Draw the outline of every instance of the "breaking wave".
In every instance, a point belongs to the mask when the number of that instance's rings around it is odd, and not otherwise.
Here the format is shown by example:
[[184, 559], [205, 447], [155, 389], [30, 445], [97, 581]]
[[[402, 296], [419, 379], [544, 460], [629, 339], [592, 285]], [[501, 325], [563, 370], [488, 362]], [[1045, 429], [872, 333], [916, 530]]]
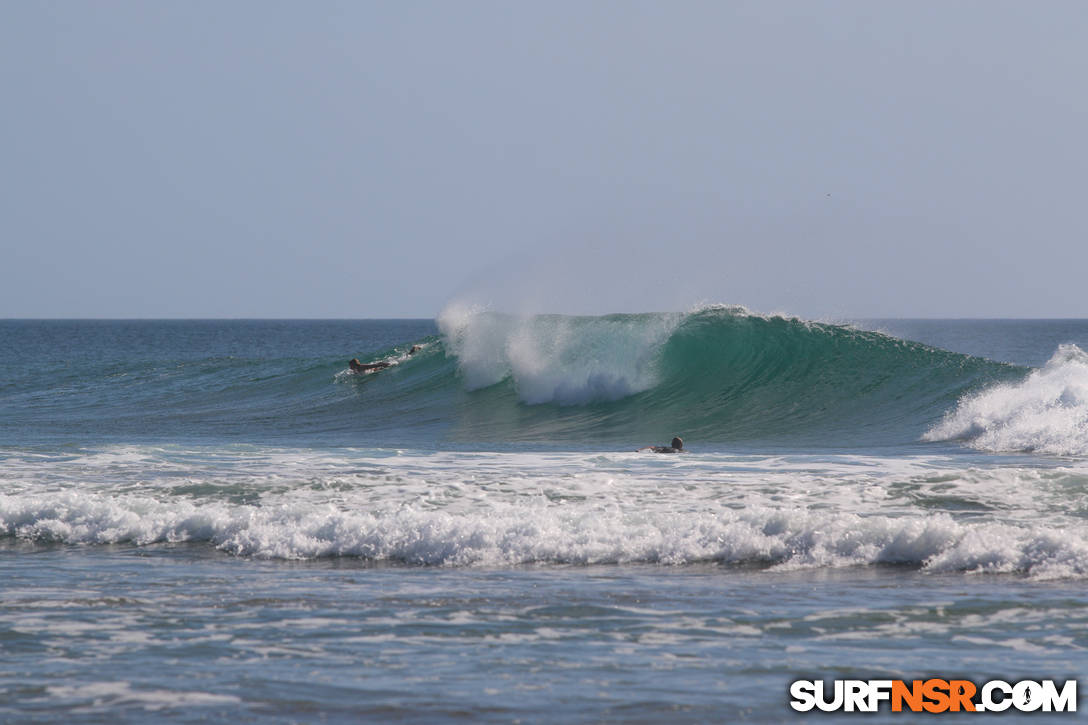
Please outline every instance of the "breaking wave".
[[883, 564], [913, 565], [929, 571], [961, 571], [983, 573], [1022, 573], [1041, 578], [1088, 576], [1088, 529], [1078, 525], [1065, 530], [1038, 526], [956, 521], [947, 514], [899, 517], [752, 506], [740, 511], [721, 507], [701, 512], [634, 511], [585, 505], [567, 507], [539, 504], [497, 503], [481, 511], [453, 513], [409, 507], [385, 511], [344, 511], [332, 505], [303, 504], [265, 507], [213, 502], [162, 502], [139, 496], [112, 496], [71, 492], [52, 496], [0, 496], [0, 535], [42, 543], [88, 544], [205, 542], [234, 555], [290, 559], [352, 555], [377, 562], [440, 566], [502, 566], [545, 563], [576, 565], [640, 563], [675, 565], [710, 563], [786, 568], [812, 568]]
[[711, 306], [685, 314], [612, 315], [603, 317], [538, 316], [522, 318], [472, 310], [448, 309], [439, 319], [446, 352], [455, 363], [462, 384], [468, 392], [453, 430], [458, 437], [511, 440], [593, 438], [603, 440], [669, 437], [679, 432], [703, 441], [744, 441], [792, 438], [834, 440], [839, 443], [897, 443], [914, 440], [963, 394], [994, 382], [1022, 377], [1023, 369], [850, 327], [777, 316], [755, 315], [740, 307]]
[[1088, 355], [1074, 344], [1061, 345], [1045, 366], [1032, 372], [1021, 381], [998, 385], [966, 397], [923, 437], [927, 440], [961, 440], [978, 449], [996, 452], [1036, 452], [1069, 456], [1088, 456]]

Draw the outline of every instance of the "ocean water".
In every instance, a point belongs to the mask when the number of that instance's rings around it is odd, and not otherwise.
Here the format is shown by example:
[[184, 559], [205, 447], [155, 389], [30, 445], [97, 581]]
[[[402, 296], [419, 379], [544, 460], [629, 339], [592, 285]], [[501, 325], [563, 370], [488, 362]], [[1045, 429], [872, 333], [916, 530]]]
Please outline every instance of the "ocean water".
[[[450, 307], [435, 321], [0, 321], [0, 720], [15, 722], [315, 722], [792, 722], [788, 686], [795, 679], [1076, 679], [1088, 663], [1088, 321], [861, 320], [846, 325], [753, 314], [740, 307], [708, 306], [687, 313], [524, 318]], [[635, 452], [682, 435], [685, 454]], [[348, 372], [351, 357], [390, 365], [369, 375]], [[908, 722], [913, 716], [882, 711], [867, 722]]]

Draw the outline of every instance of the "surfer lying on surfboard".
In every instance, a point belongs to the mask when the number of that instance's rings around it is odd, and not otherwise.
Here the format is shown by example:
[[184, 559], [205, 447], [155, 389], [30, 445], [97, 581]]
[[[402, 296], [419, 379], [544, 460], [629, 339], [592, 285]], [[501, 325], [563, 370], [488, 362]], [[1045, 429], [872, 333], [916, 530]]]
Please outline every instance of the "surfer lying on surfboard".
[[[381, 361], [373, 363], [363, 364], [357, 358], [353, 358], [349, 363], [349, 367], [352, 372], [356, 374], [381, 370], [390, 367], [396, 363], [385, 361]], [[422, 345], [413, 345], [407, 353], [410, 356], [422, 349]]]
[[349, 367], [353, 373], [359, 373], [380, 370], [391, 366], [393, 364], [385, 361], [366, 364], [361, 364], [357, 358], [353, 358], [349, 363]]
[[639, 449], [635, 452], [650, 450], [655, 453], [679, 453], [683, 452], [683, 443], [682, 439], [678, 437], [674, 437], [671, 442], [671, 446], [646, 446]]

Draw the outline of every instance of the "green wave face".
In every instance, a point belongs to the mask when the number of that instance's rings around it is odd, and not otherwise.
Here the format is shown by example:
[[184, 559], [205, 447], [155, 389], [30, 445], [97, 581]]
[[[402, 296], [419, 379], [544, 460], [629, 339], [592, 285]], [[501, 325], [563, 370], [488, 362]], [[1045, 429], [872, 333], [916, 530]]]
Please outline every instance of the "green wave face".
[[762, 440], [788, 434], [818, 442], [870, 440], [892, 443], [915, 440], [928, 423], [936, 419], [966, 391], [995, 380], [1024, 375], [1021, 369], [853, 328], [778, 317], [766, 317], [723, 311], [707, 311], [691, 316], [663, 349], [663, 367], [668, 371], [666, 381], [653, 395], [653, 404], [688, 407], [688, 413], [675, 422], [708, 439]]
[[620, 315], [580, 318], [550, 316], [520, 319], [495, 315], [473, 315], [453, 323], [440, 320], [446, 353], [456, 360], [462, 386], [450, 435], [462, 439], [653, 443], [679, 434], [690, 442], [803, 442], [814, 445], [894, 445], [913, 442], [966, 392], [995, 381], [1022, 378], [1026, 370], [844, 326], [754, 315], [738, 308], [710, 308], [686, 315]]

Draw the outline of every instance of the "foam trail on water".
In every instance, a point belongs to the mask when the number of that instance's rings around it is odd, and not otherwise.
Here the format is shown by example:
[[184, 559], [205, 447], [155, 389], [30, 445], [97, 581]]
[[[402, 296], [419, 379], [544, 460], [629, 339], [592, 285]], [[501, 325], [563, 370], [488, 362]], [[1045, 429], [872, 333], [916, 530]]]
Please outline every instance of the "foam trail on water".
[[1088, 355], [1074, 344], [1060, 346], [1045, 366], [1031, 373], [1020, 383], [999, 385], [963, 399], [943, 420], [924, 434], [924, 440], [966, 440], [971, 446], [984, 450], [998, 452], [1023, 451], [1075, 456], [1088, 455]]
[[617, 400], [653, 387], [658, 381], [657, 363], [661, 348], [684, 318], [682, 313], [649, 315], [614, 315], [592, 318], [577, 318], [553, 315], [522, 317], [500, 314], [454, 304], [447, 307], [437, 319], [448, 350], [458, 359], [459, 368], [469, 389], [486, 387], [511, 378], [522, 401], [529, 403], [577, 404], [598, 400]]

